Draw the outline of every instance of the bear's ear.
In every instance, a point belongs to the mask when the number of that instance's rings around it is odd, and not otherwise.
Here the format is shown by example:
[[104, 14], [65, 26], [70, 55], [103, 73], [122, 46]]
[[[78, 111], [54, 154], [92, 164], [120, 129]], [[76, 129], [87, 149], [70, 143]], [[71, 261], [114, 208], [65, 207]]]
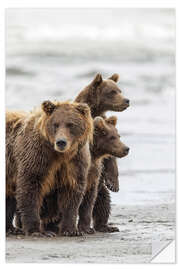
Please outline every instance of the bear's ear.
[[44, 101], [41, 106], [43, 111], [48, 115], [51, 115], [56, 108], [56, 105], [50, 101], [48, 100], [49, 101]]
[[86, 116], [90, 114], [90, 110], [89, 106], [85, 103], [79, 103], [76, 107], [76, 108], [78, 111], [79, 112], [84, 115]]
[[95, 77], [91, 83], [91, 85], [95, 88], [99, 86], [102, 82], [103, 81], [102, 76], [99, 72]]
[[102, 117], [98, 116], [94, 118], [94, 127], [97, 128], [101, 129], [102, 131], [105, 127], [104, 120]]
[[111, 77], [107, 78], [114, 81], [114, 82], [118, 82], [119, 80], [119, 75], [116, 73], [114, 73]]
[[106, 123], [116, 126], [117, 122], [117, 117], [116, 116], [112, 116], [110, 117], [105, 120], [106, 122]]

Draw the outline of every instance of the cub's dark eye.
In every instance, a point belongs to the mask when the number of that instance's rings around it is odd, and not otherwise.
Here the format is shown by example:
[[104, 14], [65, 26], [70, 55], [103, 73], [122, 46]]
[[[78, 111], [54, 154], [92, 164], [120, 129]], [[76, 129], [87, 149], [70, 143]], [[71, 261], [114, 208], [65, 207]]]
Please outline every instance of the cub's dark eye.
[[104, 131], [102, 131], [101, 134], [102, 136], [106, 136], [106, 132]]
[[74, 126], [74, 124], [72, 123], [68, 123], [65, 125], [69, 128], [73, 128]]
[[110, 138], [111, 142], [112, 140], [116, 140], [116, 137], [115, 136], [111, 136]]
[[54, 123], [54, 129], [56, 129], [60, 126], [59, 125], [58, 123]]
[[114, 96], [118, 93], [117, 92], [116, 90], [112, 90], [110, 91], [106, 94], [108, 98], [109, 96], [109, 98]]
[[110, 95], [116, 95], [118, 93], [114, 90], [111, 90], [110, 93]]

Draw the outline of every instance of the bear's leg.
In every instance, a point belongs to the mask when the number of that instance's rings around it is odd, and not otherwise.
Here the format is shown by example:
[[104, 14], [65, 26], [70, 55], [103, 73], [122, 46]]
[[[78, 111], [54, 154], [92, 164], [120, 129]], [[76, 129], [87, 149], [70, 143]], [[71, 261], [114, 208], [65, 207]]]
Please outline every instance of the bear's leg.
[[12, 197], [8, 197], [7, 199], [6, 197], [6, 234], [9, 235], [11, 234], [16, 235], [23, 234], [23, 231], [19, 228], [14, 227], [13, 224], [13, 219], [15, 215], [16, 211], [16, 199]]
[[57, 234], [59, 230], [58, 225], [60, 221], [59, 213], [58, 209], [57, 200], [57, 191], [56, 189], [52, 191], [44, 198], [40, 213], [41, 221], [41, 231], [51, 232]]
[[26, 235], [36, 236], [44, 237], [42, 236], [47, 236], [49, 237], [51, 235], [45, 233], [41, 233], [40, 228], [40, 217], [39, 213], [40, 207], [40, 197], [39, 191], [40, 187], [39, 186], [37, 181], [36, 183], [36, 175], [30, 173], [29, 174], [27, 170], [26, 172], [19, 174], [17, 180], [18, 178], [16, 192], [17, 207], [21, 217], [22, 227], [22, 228]]
[[[59, 211], [62, 215], [62, 219], [59, 226], [61, 235], [69, 236], [82, 235], [82, 232], [79, 232], [77, 225], [77, 219], [79, 211], [79, 208], [84, 196], [86, 187], [87, 179], [88, 172], [90, 164], [90, 158], [89, 145], [87, 144], [79, 150], [77, 155], [72, 160], [68, 167], [69, 173], [69, 179], [64, 179], [64, 183], [66, 180], [68, 184], [67, 184], [60, 188], [58, 192], [58, 207]], [[57, 176], [60, 182], [61, 176], [61, 171]]]
[[79, 208], [79, 218], [78, 227], [80, 232], [91, 234], [95, 232], [96, 231], [92, 228], [91, 227], [92, 213], [96, 198], [97, 194], [97, 186], [93, 186], [90, 190], [88, 190], [84, 196], [83, 200]]
[[12, 233], [14, 233], [15, 229], [13, 225], [13, 220], [16, 209], [16, 202], [15, 198], [11, 197], [7, 197], [6, 200], [6, 232], [7, 234]]
[[103, 160], [103, 165], [104, 165], [102, 170], [102, 174], [101, 178], [105, 181], [105, 183], [108, 188], [109, 189], [114, 192], [118, 192], [119, 190], [119, 183], [118, 172], [118, 168], [117, 161], [115, 157], [110, 157], [108, 158]]
[[93, 211], [93, 215], [94, 227], [96, 231], [103, 232], [116, 232], [120, 230], [116, 227], [112, 227], [108, 225], [108, 221], [110, 214], [111, 209], [110, 202], [111, 204], [110, 194], [108, 190], [104, 184], [101, 184], [99, 189], [97, 197]]
[[80, 204], [83, 198], [83, 193], [77, 192], [73, 190], [68, 190], [68, 192], [63, 192], [62, 189], [59, 192], [59, 209], [62, 214], [62, 219], [59, 226], [59, 231], [61, 235], [68, 236], [78, 236], [83, 234], [80, 232], [79, 231], [76, 224], [77, 222], [77, 218]]
[[58, 226], [59, 222], [50, 222], [48, 223], [43, 225], [43, 230], [48, 232], [52, 232], [56, 234], [60, 233], [59, 232], [59, 227]]

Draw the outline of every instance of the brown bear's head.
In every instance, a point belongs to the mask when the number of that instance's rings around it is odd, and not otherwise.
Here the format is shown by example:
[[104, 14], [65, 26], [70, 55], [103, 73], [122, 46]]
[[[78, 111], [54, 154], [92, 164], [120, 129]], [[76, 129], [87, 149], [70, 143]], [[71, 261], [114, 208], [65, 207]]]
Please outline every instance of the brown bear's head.
[[42, 103], [42, 109], [45, 114], [44, 127], [45, 133], [47, 138], [54, 147], [57, 152], [67, 153], [76, 149], [78, 144], [83, 144], [87, 142], [91, 138], [93, 131], [92, 126], [92, 120], [89, 108], [87, 104], [80, 103], [56, 102], [46, 101]]
[[96, 153], [94, 154], [100, 157], [100, 156], [104, 156], [109, 155], [121, 158], [127, 155], [129, 151], [129, 148], [121, 142], [120, 137], [116, 128], [117, 118], [114, 116], [112, 116], [104, 120], [102, 117], [96, 117], [94, 120], [94, 140], [93, 138], [94, 144], [93, 149]]
[[98, 116], [102, 114], [107, 111], [122, 111], [129, 107], [129, 99], [123, 97], [121, 89], [118, 87], [117, 83], [119, 79], [119, 75], [115, 73], [110, 78], [103, 80], [101, 74], [97, 74], [91, 83], [80, 93], [76, 99], [77, 102], [84, 102], [88, 104], [90, 106], [92, 115], [94, 117]]

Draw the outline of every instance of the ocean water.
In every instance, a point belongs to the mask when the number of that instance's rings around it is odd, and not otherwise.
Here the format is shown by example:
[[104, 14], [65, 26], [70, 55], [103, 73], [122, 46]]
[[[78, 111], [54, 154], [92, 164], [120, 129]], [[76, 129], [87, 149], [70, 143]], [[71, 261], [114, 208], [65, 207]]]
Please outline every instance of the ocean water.
[[28, 110], [39, 104], [46, 99], [73, 100], [80, 90], [89, 83], [98, 71], [105, 78], [116, 72], [120, 74], [119, 86], [122, 90], [125, 96], [131, 100], [131, 107], [121, 113], [108, 113], [108, 115], [118, 115], [118, 128], [123, 140], [131, 149], [129, 154], [126, 158], [118, 159], [120, 187], [119, 194], [112, 193], [112, 202], [119, 204], [157, 204], [174, 202], [175, 196], [175, 11], [171, 9], [27, 9], [7, 9], [6, 14], [6, 108], [11, 109], [23, 109]]

